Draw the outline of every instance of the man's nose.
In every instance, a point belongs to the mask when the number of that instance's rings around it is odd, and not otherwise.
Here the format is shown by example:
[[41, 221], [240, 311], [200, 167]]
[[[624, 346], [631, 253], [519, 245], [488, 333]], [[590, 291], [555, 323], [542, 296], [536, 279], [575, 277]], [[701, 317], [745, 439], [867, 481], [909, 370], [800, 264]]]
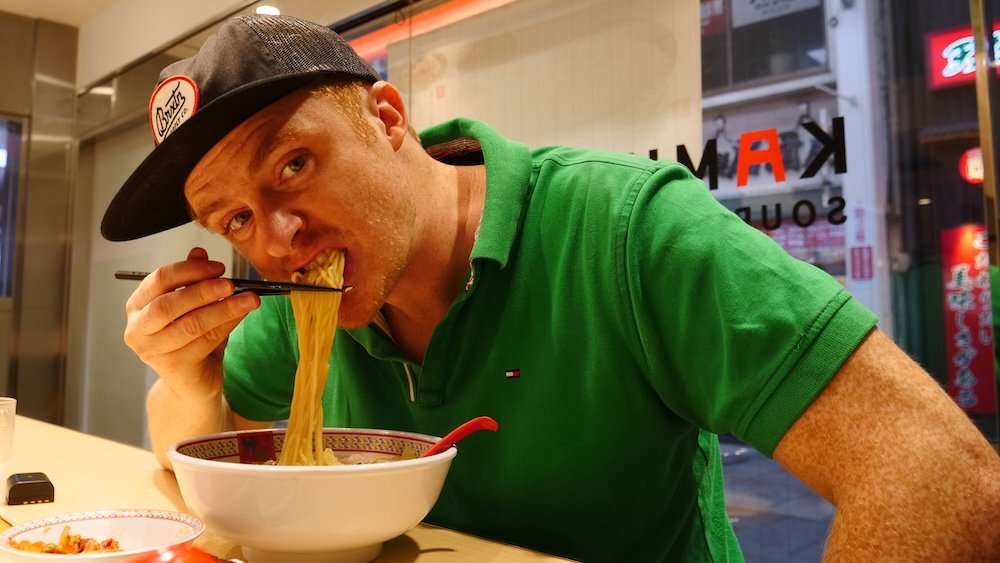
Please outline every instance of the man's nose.
[[302, 220], [297, 214], [283, 210], [271, 211], [265, 221], [266, 227], [263, 232], [265, 249], [272, 256], [278, 257], [285, 256], [292, 252], [302, 227]]

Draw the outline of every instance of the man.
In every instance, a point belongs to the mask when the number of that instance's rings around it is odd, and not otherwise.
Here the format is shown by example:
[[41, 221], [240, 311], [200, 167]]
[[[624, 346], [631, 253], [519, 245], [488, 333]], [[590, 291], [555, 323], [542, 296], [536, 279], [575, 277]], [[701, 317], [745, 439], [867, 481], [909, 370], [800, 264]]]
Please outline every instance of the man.
[[[679, 164], [559, 147], [531, 151], [474, 120], [455, 120], [413, 135], [401, 96], [328, 29], [289, 18], [251, 16], [228, 21], [196, 56], [166, 68], [150, 102], [157, 147], [127, 182], [107, 211], [101, 231], [112, 241], [139, 238], [192, 220], [222, 235], [268, 279], [287, 280], [329, 248], [346, 250], [345, 282], [354, 287], [343, 299], [324, 403], [326, 425], [383, 427], [439, 434], [476, 415], [491, 415], [501, 431], [466, 440], [428, 521], [559, 555], [590, 561], [741, 561], [725, 508], [716, 433], [732, 432], [769, 455], [838, 508], [825, 552], [830, 561], [995, 561], [1000, 555], [1000, 460], [987, 442], [928, 375], [874, 326], [876, 319], [827, 275], [789, 256], [716, 202], [701, 183]], [[234, 293], [221, 265], [194, 248], [185, 260], [160, 267], [128, 299], [126, 341], [160, 376], [147, 401], [152, 447], [166, 466], [165, 449], [176, 440], [229, 428], [256, 428], [287, 416], [295, 368], [294, 324], [287, 299]]]

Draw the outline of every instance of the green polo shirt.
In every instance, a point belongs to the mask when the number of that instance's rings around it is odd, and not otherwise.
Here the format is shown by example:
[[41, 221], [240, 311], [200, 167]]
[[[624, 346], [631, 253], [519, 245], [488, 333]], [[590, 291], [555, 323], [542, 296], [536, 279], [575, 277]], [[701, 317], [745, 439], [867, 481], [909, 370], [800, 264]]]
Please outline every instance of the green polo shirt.
[[[730, 432], [770, 455], [783, 434], [818, 394], [875, 323], [876, 318], [819, 269], [790, 257], [778, 245], [727, 210], [681, 165], [619, 154], [554, 147], [530, 151], [477, 121], [456, 119], [421, 133], [429, 153], [447, 161], [483, 158], [488, 175], [485, 208], [471, 259], [470, 276], [432, 336], [422, 365], [407, 362], [379, 327], [338, 331], [324, 400], [327, 426], [390, 428], [440, 435], [473, 416], [488, 415], [499, 421], [499, 433], [479, 433], [463, 442], [429, 522], [575, 559], [591, 561], [742, 561], [724, 504], [722, 467], [715, 433]], [[293, 317], [287, 299], [270, 297], [234, 331], [226, 352], [225, 392], [234, 411], [251, 420], [279, 420], [288, 416], [297, 356]]]

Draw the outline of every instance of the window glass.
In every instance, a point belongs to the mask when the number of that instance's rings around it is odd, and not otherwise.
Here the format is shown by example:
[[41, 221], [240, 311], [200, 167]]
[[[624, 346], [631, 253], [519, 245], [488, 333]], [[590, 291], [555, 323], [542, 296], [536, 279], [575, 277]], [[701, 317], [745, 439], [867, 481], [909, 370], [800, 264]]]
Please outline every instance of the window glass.
[[760, 1], [756, 0], [701, 0], [703, 68], [703, 89], [708, 93], [765, 82], [772, 82], [783, 77], [826, 69], [828, 59], [823, 0]]
[[[688, 42], [654, 28], [655, 10], [694, 3], [527, 0], [428, 0], [344, 34], [382, 75], [406, 88], [409, 108], [419, 127], [436, 123], [446, 112], [493, 111], [482, 118], [529, 146], [553, 142], [685, 160], [722, 204], [793, 255], [829, 273], [881, 318], [879, 326], [925, 367], [992, 442], [997, 441], [997, 371], [994, 364], [992, 294], [998, 292], [988, 273], [977, 104], [968, 3], [936, 0], [700, 0], [701, 99], [686, 105], [677, 100], [677, 118], [693, 113], [700, 122], [701, 139], [695, 144], [669, 129], [675, 120], [634, 113], [636, 107], [650, 108], [686, 75], [670, 67], [671, 60], [695, 57], [699, 36]], [[820, 561], [834, 507], [734, 436], [722, 435], [721, 442], [729, 515], [748, 561]], [[540, 88], [549, 83], [568, 83], [583, 76], [582, 84], [564, 87], [572, 95], [548, 95]], [[630, 146], [617, 143], [617, 133], [632, 127], [642, 139]], [[601, 45], [615, 55], [609, 58], [585, 38], [613, 37]], [[503, 80], [483, 81], [482, 73], [504, 68]], [[1000, 0], [987, 0], [1000, 15]], [[642, 70], [622, 76], [630, 64]], [[503, 8], [507, 19], [489, 12]], [[466, 13], [459, 6], [479, 5]]]
[[[897, 318], [897, 339], [944, 387], [989, 439], [997, 441], [997, 378], [993, 305], [997, 278], [990, 280], [989, 240], [986, 229], [988, 218], [984, 197], [979, 104], [986, 103], [977, 96], [974, 36], [969, 2], [951, 4], [932, 0], [893, 0], [887, 3], [890, 26], [885, 43], [888, 138], [891, 148], [887, 165], [892, 183], [891, 197], [898, 210], [897, 220], [888, 223], [898, 242], [893, 249], [898, 265], [892, 273]], [[1000, 13], [1000, 0], [983, 0], [996, 18]], [[998, 107], [996, 98], [992, 104], [994, 137]], [[1000, 29], [1000, 22], [994, 21], [992, 30]]]

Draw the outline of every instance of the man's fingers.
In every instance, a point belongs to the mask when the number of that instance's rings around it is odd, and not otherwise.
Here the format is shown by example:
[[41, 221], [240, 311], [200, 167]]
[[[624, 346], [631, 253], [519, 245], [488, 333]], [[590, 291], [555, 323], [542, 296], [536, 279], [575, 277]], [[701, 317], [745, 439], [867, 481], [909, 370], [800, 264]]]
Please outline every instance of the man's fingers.
[[217, 278], [225, 272], [225, 265], [220, 262], [202, 259], [179, 262], [158, 268], [143, 279], [126, 303], [126, 310], [135, 310], [142, 309], [161, 296], [212, 278]]
[[[175, 332], [174, 338], [181, 341], [193, 341], [235, 321], [239, 321], [251, 310], [256, 307], [258, 297], [251, 293], [243, 293], [192, 311], [176, 319], [165, 331]], [[223, 334], [228, 335], [228, 330]]]
[[211, 279], [198, 282], [168, 293], [160, 295], [151, 301], [139, 312], [143, 317], [140, 322], [139, 330], [146, 334], [153, 334], [160, 331], [185, 316], [205, 308], [212, 312], [219, 320], [214, 322], [206, 320], [212, 326], [224, 320], [221, 316], [228, 308], [211, 307], [221, 300], [232, 295], [234, 288], [231, 281], [223, 279]]

